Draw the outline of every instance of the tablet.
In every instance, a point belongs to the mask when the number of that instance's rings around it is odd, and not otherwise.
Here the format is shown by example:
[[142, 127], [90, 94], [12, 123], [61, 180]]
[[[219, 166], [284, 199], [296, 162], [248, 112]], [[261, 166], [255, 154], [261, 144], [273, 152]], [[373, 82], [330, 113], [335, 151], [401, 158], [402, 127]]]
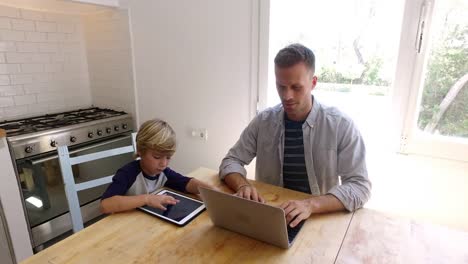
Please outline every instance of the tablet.
[[149, 206], [138, 207], [145, 212], [161, 218], [179, 226], [184, 226], [192, 220], [206, 208], [203, 202], [197, 200], [178, 193], [173, 192], [169, 190], [162, 190], [155, 194], [160, 195], [165, 194], [173, 197], [180, 201], [175, 205], [166, 205], [167, 210], [162, 210], [158, 208], [154, 208]]

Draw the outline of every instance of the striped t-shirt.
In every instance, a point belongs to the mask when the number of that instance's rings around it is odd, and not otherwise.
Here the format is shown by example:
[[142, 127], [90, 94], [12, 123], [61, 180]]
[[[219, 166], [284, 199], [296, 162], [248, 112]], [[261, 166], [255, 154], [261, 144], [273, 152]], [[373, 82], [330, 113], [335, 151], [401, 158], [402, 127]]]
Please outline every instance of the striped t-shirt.
[[307, 193], [311, 193], [305, 162], [304, 152], [303, 135], [302, 124], [303, 126], [304, 121], [297, 122], [295, 121], [289, 120], [285, 116], [285, 132], [284, 149], [283, 172], [283, 184], [285, 188]]

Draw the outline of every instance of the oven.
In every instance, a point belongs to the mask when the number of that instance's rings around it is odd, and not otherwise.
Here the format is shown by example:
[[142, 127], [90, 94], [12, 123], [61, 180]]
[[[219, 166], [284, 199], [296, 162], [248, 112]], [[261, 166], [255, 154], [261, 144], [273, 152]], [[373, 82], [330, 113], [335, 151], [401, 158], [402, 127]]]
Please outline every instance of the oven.
[[[68, 235], [72, 227], [57, 151], [57, 146], [67, 145], [72, 157], [132, 145], [133, 120], [130, 115], [123, 112], [93, 107], [91, 108], [15, 120], [0, 122], [0, 127], [7, 132], [7, 140], [16, 172], [16, 176], [23, 204], [18, 206], [18, 210], [23, 211], [28, 224], [32, 248], [36, 252]], [[75, 182], [80, 183], [112, 175], [121, 167], [134, 159], [132, 152], [106, 158], [72, 166]], [[81, 208], [84, 224], [101, 216], [99, 205], [101, 196], [109, 184], [77, 192]]]
[[[21, 187], [24, 205], [31, 232], [33, 249], [52, 239], [72, 229], [68, 208], [57, 152], [48, 154], [34, 156], [16, 160], [18, 182]], [[133, 159], [133, 153], [128, 153], [72, 166], [75, 182], [79, 183], [115, 174], [118, 169]], [[131, 134], [121, 135], [98, 142], [87, 143], [69, 147], [71, 157], [127, 146], [132, 144]], [[99, 205], [100, 198], [108, 184], [78, 192], [84, 222], [100, 216]]]

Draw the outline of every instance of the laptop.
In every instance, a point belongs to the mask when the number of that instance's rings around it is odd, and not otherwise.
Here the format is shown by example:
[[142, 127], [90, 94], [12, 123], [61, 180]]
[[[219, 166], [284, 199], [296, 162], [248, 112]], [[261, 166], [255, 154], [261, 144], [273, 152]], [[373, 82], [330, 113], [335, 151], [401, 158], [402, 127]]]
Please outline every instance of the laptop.
[[304, 220], [294, 228], [289, 227], [286, 223], [285, 215], [283, 209], [273, 206], [245, 199], [229, 194], [202, 187], [198, 187], [205, 206], [210, 218], [214, 225], [233, 231], [258, 240], [286, 249], [291, 246], [304, 223]]

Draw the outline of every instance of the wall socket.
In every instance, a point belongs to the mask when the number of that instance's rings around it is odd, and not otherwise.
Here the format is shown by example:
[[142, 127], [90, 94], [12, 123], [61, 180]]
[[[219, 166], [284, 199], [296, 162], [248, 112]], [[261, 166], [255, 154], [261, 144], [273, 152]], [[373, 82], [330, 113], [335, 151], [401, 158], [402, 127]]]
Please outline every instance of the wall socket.
[[206, 142], [208, 139], [208, 130], [206, 129], [196, 129], [192, 130], [192, 134], [191, 132], [192, 137], [194, 137], [205, 140]]

